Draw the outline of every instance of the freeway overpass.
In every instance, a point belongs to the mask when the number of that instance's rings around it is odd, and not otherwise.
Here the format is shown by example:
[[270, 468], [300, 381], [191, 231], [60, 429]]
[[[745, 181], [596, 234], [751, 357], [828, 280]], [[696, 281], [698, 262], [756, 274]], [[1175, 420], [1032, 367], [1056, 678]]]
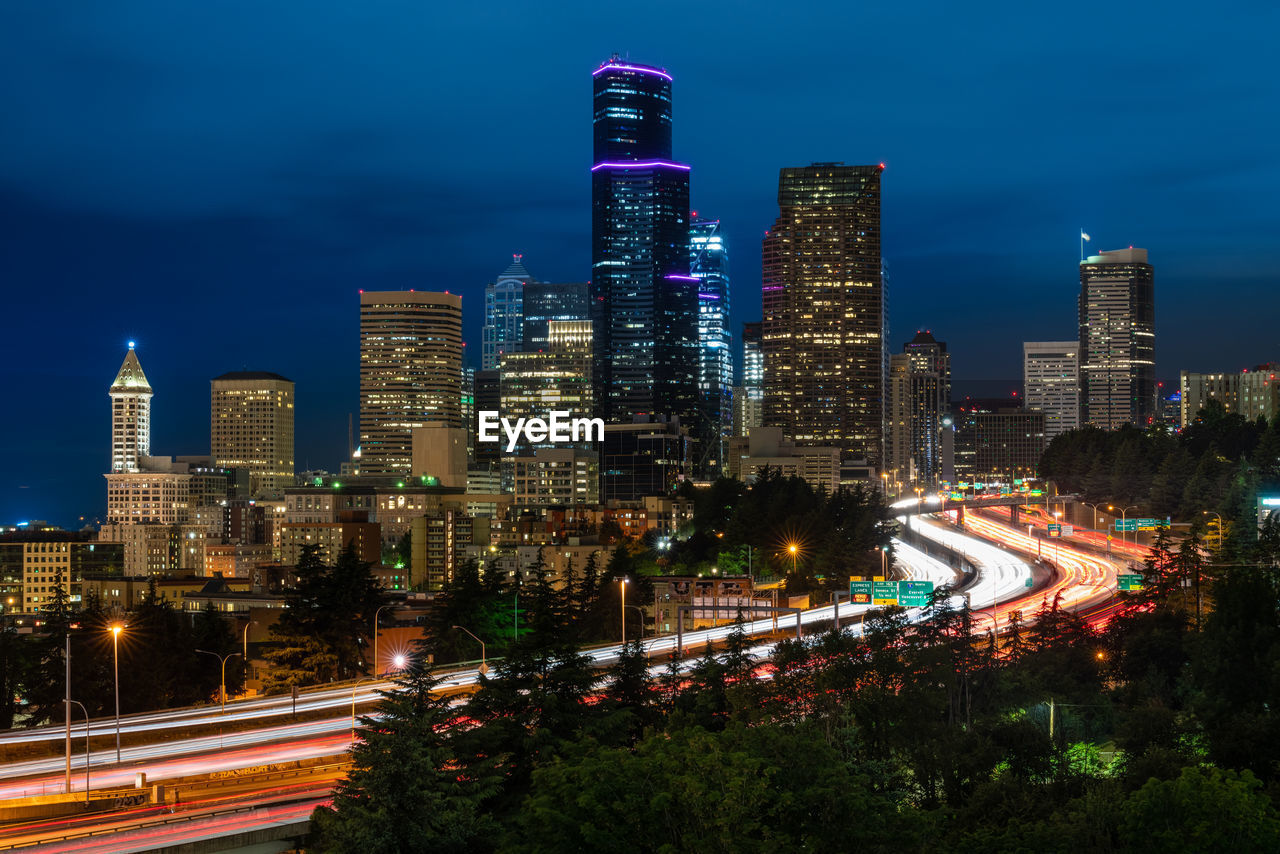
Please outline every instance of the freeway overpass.
[[895, 516], [907, 516], [936, 513], [955, 510], [960, 511], [963, 520], [963, 510], [970, 509], [1001, 507], [1016, 508], [1010, 513], [1015, 522], [1018, 507], [1072, 503], [1080, 497], [1076, 494], [1064, 494], [1055, 496], [1000, 495], [986, 496], [976, 496], [971, 498], [956, 500], [936, 495], [924, 496], [917, 499], [905, 499], [897, 501], [890, 505]]

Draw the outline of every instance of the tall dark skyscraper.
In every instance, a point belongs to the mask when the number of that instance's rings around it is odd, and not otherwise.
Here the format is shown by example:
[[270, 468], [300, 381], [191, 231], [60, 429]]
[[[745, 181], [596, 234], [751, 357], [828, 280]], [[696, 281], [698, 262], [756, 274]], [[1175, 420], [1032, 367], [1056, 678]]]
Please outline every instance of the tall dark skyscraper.
[[591, 306], [595, 332], [594, 355], [598, 415], [609, 421], [631, 421], [636, 414], [675, 416], [698, 432], [698, 281], [689, 272], [689, 166], [672, 160], [672, 117], [671, 76], [662, 69], [627, 62], [615, 56], [593, 71], [592, 261]]
[[846, 458], [865, 458], [875, 465], [881, 461], [884, 430], [887, 359], [884, 340], [885, 306], [880, 237], [880, 195], [882, 166], [848, 166], [838, 163], [817, 163], [806, 167], [781, 169], [779, 183], [779, 217], [763, 242], [763, 350], [765, 358], [764, 425], [779, 427], [799, 445], [838, 445]]
[[1127, 423], [1144, 428], [1150, 424], [1156, 409], [1156, 388], [1154, 366], [1154, 273], [1145, 249], [1130, 248], [1103, 252], [1080, 262], [1081, 289], [1079, 303], [1080, 379], [1081, 423], [1114, 430]]
[[525, 351], [535, 351], [547, 348], [549, 341], [549, 322], [554, 321], [590, 320], [588, 286], [587, 282], [567, 283], [547, 283], [531, 281], [524, 284], [523, 313], [523, 347]]

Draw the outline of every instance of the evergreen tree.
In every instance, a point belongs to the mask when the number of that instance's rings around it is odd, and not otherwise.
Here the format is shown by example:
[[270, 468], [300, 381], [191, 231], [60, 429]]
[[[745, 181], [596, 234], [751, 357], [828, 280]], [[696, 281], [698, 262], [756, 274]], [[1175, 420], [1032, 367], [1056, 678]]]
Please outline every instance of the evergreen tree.
[[263, 685], [267, 692], [355, 677], [366, 672], [370, 668], [363, 651], [370, 643], [376, 611], [382, 601], [382, 594], [372, 573], [370, 563], [360, 560], [351, 544], [342, 551], [333, 567], [327, 567], [319, 560], [319, 546], [304, 545], [296, 569], [298, 583], [286, 593], [285, 610], [272, 629], [273, 647], [264, 654], [271, 666]]
[[455, 753], [450, 729], [455, 719], [449, 696], [439, 692], [439, 681], [422, 662], [423, 655], [413, 655], [407, 667], [397, 675], [395, 689], [383, 693], [376, 717], [363, 719], [360, 740], [353, 750], [353, 767], [336, 792], [332, 806], [319, 808], [313, 816], [312, 844], [316, 850], [338, 854], [399, 854], [482, 851], [491, 849], [499, 827], [485, 805], [499, 791], [504, 757], [492, 754], [471, 762]]

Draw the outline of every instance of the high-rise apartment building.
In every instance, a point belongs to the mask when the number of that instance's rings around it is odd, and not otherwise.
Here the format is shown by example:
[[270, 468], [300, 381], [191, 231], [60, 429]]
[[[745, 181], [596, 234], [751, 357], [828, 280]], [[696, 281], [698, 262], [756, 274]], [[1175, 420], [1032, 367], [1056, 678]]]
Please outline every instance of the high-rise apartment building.
[[913, 482], [933, 486], [942, 476], [943, 420], [950, 410], [951, 375], [950, 358], [944, 342], [938, 342], [929, 331], [919, 331], [912, 341], [904, 344], [902, 353], [890, 357], [890, 394], [887, 468], [894, 470], [894, 480], [909, 484]]
[[676, 416], [686, 425], [698, 425], [698, 280], [689, 274], [689, 166], [672, 160], [672, 111], [671, 76], [663, 69], [627, 62], [615, 56], [593, 71], [592, 259], [591, 304], [595, 338], [595, 380], [598, 417], [623, 422], [635, 415]]
[[1154, 418], [1157, 392], [1154, 363], [1154, 272], [1145, 249], [1131, 248], [1104, 252], [1080, 262], [1079, 332], [1081, 423], [1111, 430], [1129, 423], [1145, 428]]
[[518, 351], [522, 345], [524, 333], [524, 290], [526, 283], [534, 280], [522, 263], [523, 255], [515, 254], [512, 262], [497, 279], [487, 285], [485, 291], [484, 324], [482, 330], [482, 370], [497, 368], [502, 353]]
[[733, 401], [734, 411], [733, 436], [746, 436], [751, 428], [763, 425], [764, 358], [761, 346], [762, 338], [762, 322], [744, 322], [741, 340], [742, 346], [742, 383], [735, 388]]
[[779, 216], [763, 242], [763, 280], [764, 424], [779, 427], [799, 445], [831, 445], [841, 448], [844, 455], [877, 463], [882, 459], [886, 385], [885, 308], [880, 235], [880, 198], [882, 166], [848, 166], [838, 163], [818, 163], [805, 167], [781, 169], [779, 184]]
[[700, 468], [703, 476], [714, 478], [724, 473], [727, 442], [733, 432], [733, 398], [734, 370], [731, 333], [729, 328], [730, 300], [728, 251], [720, 220], [695, 218], [690, 225], [690, 274], [698, 280], [699, 393], [701, 404], [702, 433], [708, 438], [699, 450]]
[[461, 297], [452, 294], [415, 291], [367, 291], [360, 294], [361, 329], [360, 352], [360, 473], [376, 475], [408, 474], [412, 466], [412, 428], [430, 425], [462, 427], [461, 408], [462, 356], [462, 322]]
[[1261, 417], [1271, 423], [1280, 413], [1280, 363], [1265, 363], [1241, 372], [1219, 373], [1199, 373], [1182, 371], [1180, 377], [1180, 426], [1184, 428], [1193, 422], [1199, 413], [1212, 399], [1221, 403], [1225, 412], [1239, 414], [1251, 422]]
[[137, 358], [133, 342], [129, 342], [128, 352], [109, 391], [112, 402], [112, 441], [111, 472], [136, 472], [143, 468], [144, 458], [150, 455], [150, 405], [153, 392]]
[[523, 349], [527, 351], [545, 348], [548, 342], [548, 325], [550, 321], [565, 321], [588, 320], [591, 316], [587, 282], [566, 283], [550, 283], [530, 281], [525, 283], [523, 298]]
[[993, 481], [1011, 484], [1014, 480], [1034, 476], [1045, 448], [1044, 413], [1010, 405], [1008, 401], [967, 399], [957, 405], [954, 415], [955, 435], [954, 477], [960, 483]]
[[1024, 404], [1027, 409], [1043, 412], [1045, 416], [1045, 433], [1047, 441], [1060, 434], [1078, 428], [1080, 411], [1079, 376], [1079, 341], [1051, 341], [1047, 342], [1024, 342], [1023, 374], [1024, 378]]
[[281, 495], [285, 487], [292, 485], [295, 471], [294, 446], [294, 383], [281, 375], [269, 372], [242, 371], [224, 374], [211, 380], [211, 454], [215, 466], [248, 470], [250, 495], [255, 498]]

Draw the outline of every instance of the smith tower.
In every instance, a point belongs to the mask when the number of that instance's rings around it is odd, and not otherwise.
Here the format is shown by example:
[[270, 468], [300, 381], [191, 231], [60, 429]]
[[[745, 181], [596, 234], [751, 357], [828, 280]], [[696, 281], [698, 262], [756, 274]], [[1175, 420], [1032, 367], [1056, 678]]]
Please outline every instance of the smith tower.
[[140, 472], [146, 459], [150, 454], [150, 407], [153, 391], [142, 369], [131, 341], [125, 358], [109, 390], [112, 403], [112, 448], [111, 473]]
[[676, 416], [689, 427], [697, 426], [699, 357], [697, 281], [689, 271], [689, 166], [672, 160], [672, 117], [671, 76], [663, 69], [626, 62], [615, 55], [593, 72], [592, 260], [591, 305], [595, 333], [594, 353], [597, 414], [609, 421], [631, 421], [636, 414]]

